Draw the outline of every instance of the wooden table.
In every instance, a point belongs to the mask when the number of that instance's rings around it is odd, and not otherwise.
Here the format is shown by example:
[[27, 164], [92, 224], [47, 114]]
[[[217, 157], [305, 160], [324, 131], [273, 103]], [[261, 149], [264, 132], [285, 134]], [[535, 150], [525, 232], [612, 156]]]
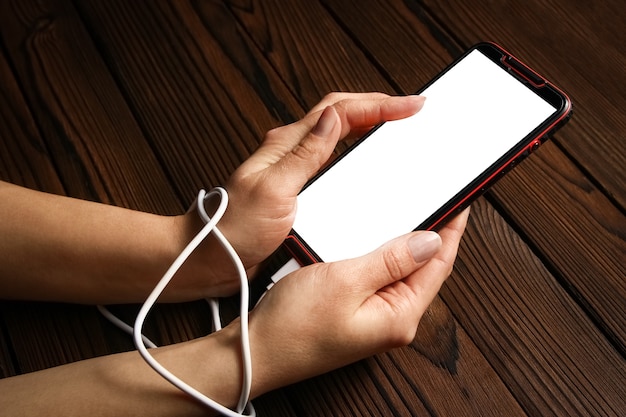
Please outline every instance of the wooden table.
[[[594, 415], [626, 416], [626, 216], [626, 10], [618, 0], [600, 2], [526, 0], [481, 2], [477, 0], [370, 1], [356, 0], [242, 1], [14, 0], [0, 5], [0, 179], [41, 190], [164, 214], [182, 213], [200, 188], [223, 183], [230, 173], [255, 150], [267, 129], [294, 121], [330, 91], [382, 91], [394, 94], [412, 93], [467, 47], [480, 40], [495, 40], [557, 83], [573, 97], [575, 117], [554, 137], [475, 204], [454, 272], [422, 322], [413, 344], [261, 397], [254, 402], [261, 416]], [[93, 306], [3, 301], [0, 308], [0, 376], [4, 377], [132, 348], [130, 339], [101, 318]], [[159, 306], [146, 331], [164, 345], [208, 333], [210, 312], [202, 302]], [[137, 306], [115, 308], [130, 321]]]

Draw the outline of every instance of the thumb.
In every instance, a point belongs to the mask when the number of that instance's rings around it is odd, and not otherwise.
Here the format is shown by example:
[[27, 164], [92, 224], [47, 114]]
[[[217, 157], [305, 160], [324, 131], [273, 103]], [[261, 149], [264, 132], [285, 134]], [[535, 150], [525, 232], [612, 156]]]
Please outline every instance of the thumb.
[[[429, 231], [417, 231], [392, 240], [373, 252], [361, 258], [357, 264], [360, 265], [361, 273], [351, 275], [360, 278], [361, 285], [367, 285], [368, 291], [374, 292], [410, 275], [438, 253], [442, 245], [441, 237], [435, 232]], [[344, 262], [354, 262], [354, 260]]]
[[295, 188], [294, 192], [298, 192], [310, 178], [314, 176], [329, 159], [340, 138], [341, 129], [339, 116], [333, 106], [328, 106], [321, 114], [316, 124], [311, 130], [294, 149], [283, 157], [274, 167], [278, 172], [289, 172], [291, 179], [290, 184]]

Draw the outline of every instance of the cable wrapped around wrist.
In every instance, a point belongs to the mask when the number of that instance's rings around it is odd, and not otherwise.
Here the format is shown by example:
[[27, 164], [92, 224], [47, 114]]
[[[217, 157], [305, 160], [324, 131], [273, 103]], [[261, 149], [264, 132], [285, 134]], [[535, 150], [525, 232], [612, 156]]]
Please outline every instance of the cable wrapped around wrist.
[[[225, 213], [228, 202], [228, 196], [225, 188], [217, 187], [207, 193], [201, 189], [198, 195], [196, 207], [205, 225], [179, 255], [155, 287], [142, 306], [137, 316], [133, 329], [133, 341], [143, 359], [159, 374], [175, 386], [210, 408], [226, 416], [242, 416], [245, 409], [250, 413], [245, 416], [256, 416], [254, 408], [249, 401], [251, 386], [252, 372], [248, 325], [249, 290], [247, 274], [240, 258], [230, 243], [218, 229], [217, 224]], [[218, 403], [189, 385], [173, 374], [159, 363], [149, 352], [142, 337], [143, 325], [148, 314], [160, 295], [188, 257], [212, 231], [229, 255], [236, 267], [241, 282], [240, 311], [241, 343], [243, 370], [243, 379], [240, 397], [237, 405], [236, 412]], [[222, 198], [212, 218], [206, 213], [205, 202], [217, 194]], [[217, 304], [216, 300], [210, 300], [214, 317], [214, 324], [215, 330], [219, 330], [221, 326]]]

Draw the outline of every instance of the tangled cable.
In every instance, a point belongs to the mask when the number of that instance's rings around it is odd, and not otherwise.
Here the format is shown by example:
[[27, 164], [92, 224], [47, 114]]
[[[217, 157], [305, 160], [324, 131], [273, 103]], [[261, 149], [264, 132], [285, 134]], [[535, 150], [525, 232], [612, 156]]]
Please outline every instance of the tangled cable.
[[[248, 416], [253, 417], [257, 414], [249, 400], [251, 386], [252, 372], [248, 324], [249, 290], [247, 274], [240, 258], [230, 243], [218, 229], [217, 224], [225, 213], [228, 202], [228, 194], [224, 188], [216, 187], [208, 193], [200, 189], [197, 200], [197, 210], [205, 225], [182, 251], [162, 277], [141, 307], [132, 329], [133, 341], [143, 359], [158, 373], [165, 379], [178, 388], [208, 407], [226, 416]], [[144, 323], [148, 314], [163, 291], [186, 260], [201, 243], [212, 231], [236, 267], [241, 284], [240, 303], [240, 324], [243, 371], [243, 380], [239, 400], [235, 411], [231, 410], [190, 386], [159, 363], [150, 353], [147, 348], [157, 347], [142, 334]], [[214, 331], [221, 330], [221, 322], [219, 314], [219, 305], [217, 299], [208, 299], [212, 311]], [[131, 332], [131, 328], [113, 315], [103, 306], [97, 306], [104, 316], [127, 332]], [[221, 197], [219, 205], [212, 217], [207, 214], [205, 206], [206, 201], [217, 195]], [[245, 410], [249, 414], [243, 414]]]

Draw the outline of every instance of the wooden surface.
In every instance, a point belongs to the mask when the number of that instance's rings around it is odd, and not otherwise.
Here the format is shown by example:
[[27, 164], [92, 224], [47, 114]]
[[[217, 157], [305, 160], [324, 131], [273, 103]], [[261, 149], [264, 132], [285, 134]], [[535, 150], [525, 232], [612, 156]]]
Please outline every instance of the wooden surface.
[[[183, 213], [199, 188], [220, 184], [255, 149], [267, 129], [294, 121], [330, 91], [382, 91], [393, 94], [412, 93], [470, 45], [484, 39], [499, 42], [568, 92], [574, 100], [575, 116], [556, 136], [476, 202], [453, 274], [423, 320], [415, 340], [410, 346], [377, 356], [323, 376], [272, 392], [254, 401], [261, 416], [538, 416], [555, 415], [626, 416], [626, 115], [626, 10], [619, 0], [596, 2], [556, 0], [496, 1], [368, 1], [358, 0], [242, 1], [13, 0], [0, 2], [0, 179], [40, 190], [163, 214]], [[0, 377], [4, 377], [132, 348], [130, 339], [116, 330], [90, 306], [19, 302], [0, 302]], [[210, 329], [208, 309], [202, 302], [159, 306], [146, 330], [161, 345], [204, 335]], [[137, 306], [120, 306], [114, 309], [130, 320]]]

